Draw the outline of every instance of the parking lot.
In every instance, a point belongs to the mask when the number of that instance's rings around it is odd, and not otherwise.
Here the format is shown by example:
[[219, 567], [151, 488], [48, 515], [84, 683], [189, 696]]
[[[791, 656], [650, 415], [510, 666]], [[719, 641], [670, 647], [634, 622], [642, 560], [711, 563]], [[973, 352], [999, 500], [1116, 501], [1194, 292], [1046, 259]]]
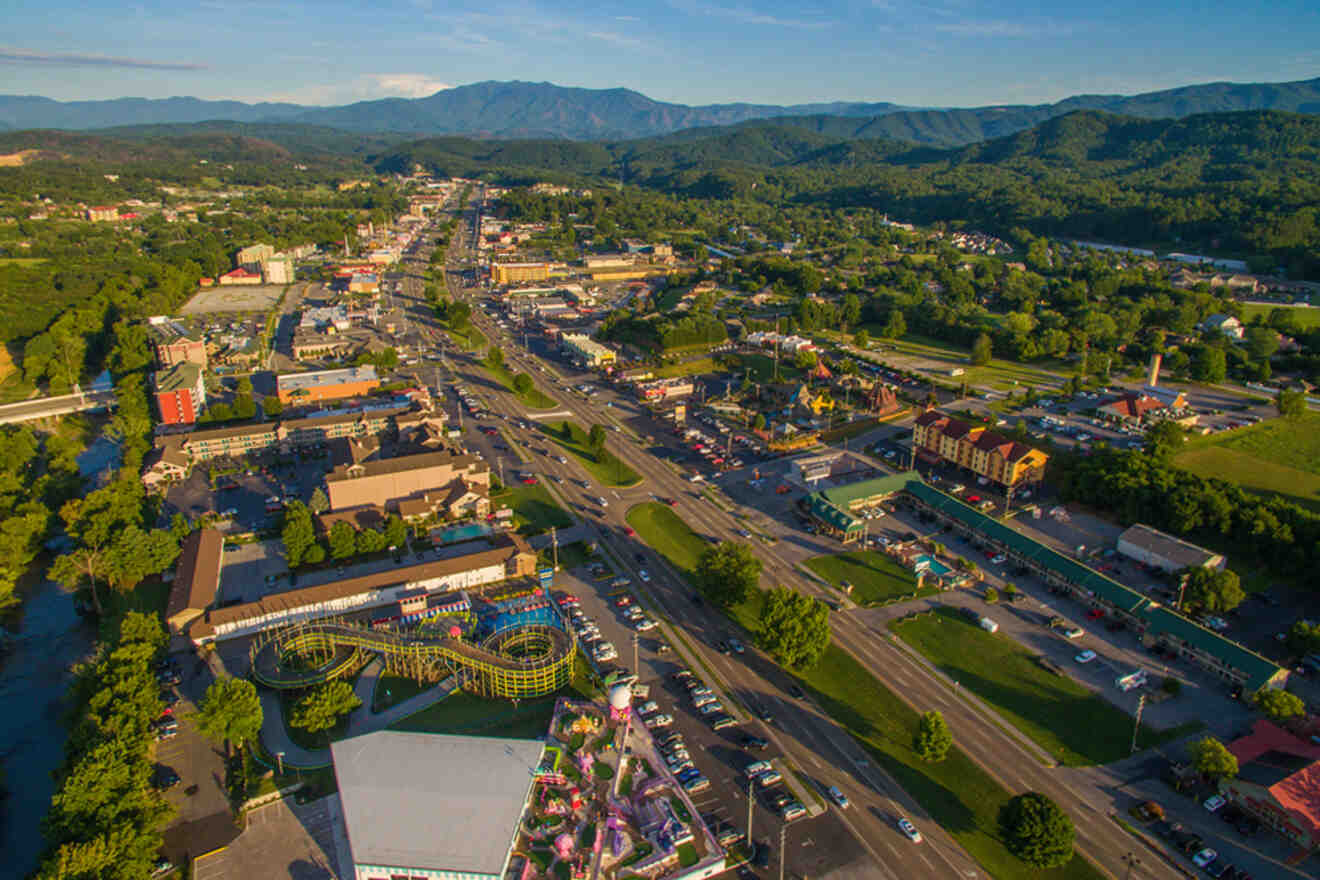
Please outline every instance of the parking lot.
[[[748, 780], [744, 770], [751, 762], [767, 760], [780, 770], [783, 766], [775, 749], [743, 745], [746, 737], [757, 737], [765, 722], [747, 717], [740, 725], [714, 731], [676, 675], [685, 666], [673, 650], [666, 650], [657, 630], [637, 634], [614, 601], [629, 590], [611, 586], [612, 576], [596, 581], [584, 569], [556, 574], [556, 587], [578, 597], [583, 613], [598, 625], [602, 639], [615, 645], [619, 658], [601, 666], [634, 670], [634, 635], [639, 683], [649, 686], [649, 694], [636, 702], [655, 701], [659, 711], [673, 718], [673, 724], [657, 731], [657, 736], [679, 733], [694, 765], [711, 783], [711, 787], [690, 796], [713, 831], [745, 832], [748, 812]], [[786, 834], [787, 871], [797, 876], [862, 876], [870, 857], [829, 808], [819, 815], [789, 822]], [[800, 792], [811, 781], [795, 779], [753, 791], [753, 839], [766, 846], [765, 865], [755, 868], [763, 877], [776, 877], [779, 865], [778, 839], [782, 822], [772, 800], [778, 792], [797, 797], [816, 812], [824, 805], [825, 795], [819, 791], [808, 797]], [[746, 701], [734, 712], [745, 718], [743, 708], [770, 709]], [[703, 678], [703, 669], [691, 668], [694, 677]], [[712, 695], [723, 701], [717, 686], [712, 687]]]
[[281, 800], [247, 813], [245, 829], [238, 838], [225, 849], [202, 857], [196, 862], [193, 880], [252, 880], [258, 878], [286, 878], [290, 880], [348, 880], [352, 877], [351, 862], [341, 816], [338, 795], [331, 795], [303, 805], [297, 805], [291, 800]]
[[[170, 487], [166, 493], [161, 515], [161, 522], [166, 525], [176, 512], [192, 520], [204, 514], [233, 513], [221, 527], [237, 531], [259, 531], [278, 522], [279, 512], [268, 510], [268, 499], [275, 496], [283, 500], [308, 500], [315, 489], [322, 485], [329, 461], [328, 455], [323, 449], [312, 452], [279, 456], [273, 453], [255, 453], [238, 460], [218, 459], [196, 465], [186, 479]], [[215, 489], [211, 485], [210, 474], [216, 473]]]

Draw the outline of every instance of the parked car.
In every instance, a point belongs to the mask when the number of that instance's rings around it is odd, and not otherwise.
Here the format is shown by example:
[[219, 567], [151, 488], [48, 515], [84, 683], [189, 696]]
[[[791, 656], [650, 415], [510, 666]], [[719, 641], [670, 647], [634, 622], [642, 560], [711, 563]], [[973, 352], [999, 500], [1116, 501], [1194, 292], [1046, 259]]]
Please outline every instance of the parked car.
[[920, 843], [923, 839], [919, 830], [906, 817], [900, 817], [897, 821], [897, 827], [908, 839], [915, 843]]

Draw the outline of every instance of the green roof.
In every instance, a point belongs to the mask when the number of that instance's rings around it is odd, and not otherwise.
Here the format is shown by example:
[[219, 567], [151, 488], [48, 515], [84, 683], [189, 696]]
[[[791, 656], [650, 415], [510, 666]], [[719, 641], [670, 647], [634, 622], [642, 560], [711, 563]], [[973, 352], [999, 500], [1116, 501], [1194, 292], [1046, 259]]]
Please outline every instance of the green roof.
[[1150, 634], [1175, 637], [1209, 654], [1246, 677], [1245, 688], [1252, 691], [1267, 685], [1282, 670], [1273, 662], [1094, 570], [1069, 556], [1030, 538], [959, 500], [926, 484], [916, 472], [911, 471], [814, 493], [809, 499], [812, 513], [841, 529], [846, 528], [836, 521], [838, 516], [845, 517], [858, 527], [860, 522], [846, 512], [851, 503], [860, 499], [905, 491], [932, 508], [1031, 561], [1051, 570], [1105, 602], [1145, 621]]
[[815, 493], [809, 497], [809, 506], [812, 514], [832, 527], [847, 532], [854, 531], [862, 526], [862, 521], [828, 502], [821, 493]]
[[159, 392], [166, 393], [184, 389], [191, 389], [195, 387], [201, 374], [201, 367], [193, 362], [183, 361], [174, 364], [165, 370], [157, 372], [155, 376], [156, 387]]

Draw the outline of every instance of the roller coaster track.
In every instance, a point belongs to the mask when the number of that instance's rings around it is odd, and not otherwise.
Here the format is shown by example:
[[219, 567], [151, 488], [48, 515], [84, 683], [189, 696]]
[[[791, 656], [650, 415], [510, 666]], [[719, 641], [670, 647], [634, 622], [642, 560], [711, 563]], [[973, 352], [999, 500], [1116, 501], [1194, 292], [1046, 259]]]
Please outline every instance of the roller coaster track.
[[[344, 622], [312, 622], [283, 629], [252, 649], [251, 666], [254, 677], [263, 684], [276, 689], [303, 688], [352, 674], [377, 654], [410, 661], [419, 666], [436, 666], [456, 676], [465, 689], [486, 697], [527, 698], [552, 693], [570, 682], [577, 642], [571, 631], [545, 624], [513, 626], [487, 637], [480, 645], [447, 636], [422, 636], [390, 630], [374, 630]], [[324, 656], [330, 658], [317, 668], [299, 668], [292, 660], [311, 656]]]

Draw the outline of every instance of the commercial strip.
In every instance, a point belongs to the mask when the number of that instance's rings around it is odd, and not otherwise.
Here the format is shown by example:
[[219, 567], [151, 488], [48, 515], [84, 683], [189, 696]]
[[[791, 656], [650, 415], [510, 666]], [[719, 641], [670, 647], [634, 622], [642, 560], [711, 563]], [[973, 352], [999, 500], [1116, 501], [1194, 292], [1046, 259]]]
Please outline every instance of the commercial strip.
[[[302, 621], [354, 613], [394, 603], [425, 590], [428, 594], [447, 593], [491, 584], [512, 578], [531, 577], [536, 569], [536, 555], [519, 535], [503, 533], [437, 548], [438, 560], [399, 566], [360, 576], [348, 577], [268, 595], [259, 600], [208, 610], [202, 619], [194, 621], [187, 632], [196, 644], [227, 640]], [[316, 573], [300, 575], [304, 580], [316, 577]]]
[[581, 334], [563, 333], [560, 337], [560, 342], [565, 351], [577, 362], [590, 369], [596, 369], [613, 365], [617, 359], [616, 351], [593, 340], [588, 336]]
[[289, 405], [305, 405], [368, 394], [381, 384], [374, 366], [366, 365], [351, 368], [281, 375], [277, 376], [277, 393], [282, 404]]
[[331, 750], [352, 860], [354, 880], [390, 880], [401, 877], [435, 880], [503, 880], [546, 746], [535, 740], [398, 732], [385, 730], [332, 743]]
[[855, 515], [900, 495], [920, 511], [927, 512], [965, 536], [974, 537], [1007, 557], [1010, 563], [1030, 570], [1049, 585], [1067, 591], [1073, 597], [1116, 618], [1137, 633], [1145, 646], [1158, 644], [1200, 665], [1248, 694], [1265, 687], [1283, 687], [1288, 673], [1267, 659], [1061, 553], [1018, 532], [1003, 523], [926, 484], [917, 472], [907, 472], [811, 494], [804, 500], [807, 511], [829, 531], [847, 542], [862, 535], [866, 520]]
[[1308, 742], [1268, 720], [1257, 720], [1250, 733], [1231, 742], [1227, 747], [1237, 760], [1239, 770], [1237, 776], [1221, 783], [1221, 792], [1226, 798], [1305, 851], [1311, 852], [1320, 846], [1320, 748], [1313, 734]]

